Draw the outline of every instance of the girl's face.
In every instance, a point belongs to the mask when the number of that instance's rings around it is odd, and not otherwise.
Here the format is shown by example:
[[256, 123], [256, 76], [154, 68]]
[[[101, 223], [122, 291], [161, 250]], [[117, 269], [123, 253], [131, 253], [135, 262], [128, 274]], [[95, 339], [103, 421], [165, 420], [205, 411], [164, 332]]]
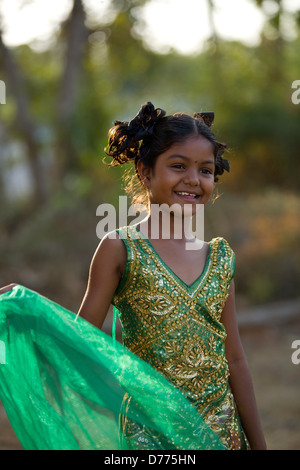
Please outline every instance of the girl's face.
[[184, 142], [174, 144], [165, 152], [158, 156], [154, 168], [145, 167], [140, 160], [138, 163], [138, 169], [146, 187], [147, 187], [151, 204], [167, 204], [170, 206], [176, 203], [183, 206], [188, 204], [192, 206], [192, 213], [196, 213], [197, 205], [207, 203], [214, 188], [214, 182], [215, 160], [212, 143], [203, 136], [190, 136]]

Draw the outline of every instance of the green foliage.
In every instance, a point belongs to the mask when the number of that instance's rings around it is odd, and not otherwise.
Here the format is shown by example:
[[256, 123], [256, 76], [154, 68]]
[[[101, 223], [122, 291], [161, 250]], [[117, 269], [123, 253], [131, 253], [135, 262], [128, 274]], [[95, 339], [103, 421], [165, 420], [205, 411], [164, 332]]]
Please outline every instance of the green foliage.
[[[219, 42], [217, 52], [208, 44], [205, 52], [189, 57], [180, 56], [174, 53], [159, 55], [145, 49], [140, 41], [131, 35], [132, 18], [126, 9], [118, 14], [113, 23], [90, 33], [80, 77], [78, 79], [76, 100], [73, 113], [67, 127], [71, 144], [75, 151], [64, 171], [71, 172], [98, 167], [104, 154], [107, 132], [114, 119], [130, 119], [137, 111], [142, 101], [150, 100], [170, 112], [181, 110], [194, 111], [213, 109], [216, 114], [215, 127], [218, 137], [228, 142], [232, 150], [233, 166], [237, 160], [239, 172], [231, 183], [238, 190], [241, 186], [241, 175], [252, 175], [255, 171], [255, 178], [243, 176], [242, 185], [244, 189], [255, 190], [258, 185], [283, 185], [297, 189], [299, 185], [299, 157], [300, 137], [298, 129], [300, 119], [299, 108], [291, 102], [291, 83], [297, 79], [300, 64], [299, 53], [299, 40], [287, 42], [280, 46], [276, 41], [264, 40], [260, 46], [253, 48], [247, 47], [237, 42]], [[63, 69], [63, 46], [61, 38], [51, 50], [36, 52], [26, 45], [15, 49], [14, 56], [24, 78], [24, 89], [30, 104], [31, 116], [36, 125], [37, 137], [55, 158], [59, 85]], [[15, 134], [14, 127], [10, 123], [11, 113], [3, 115], [12, 141]], [[14, 96], [10, 96], [10, 110]]]

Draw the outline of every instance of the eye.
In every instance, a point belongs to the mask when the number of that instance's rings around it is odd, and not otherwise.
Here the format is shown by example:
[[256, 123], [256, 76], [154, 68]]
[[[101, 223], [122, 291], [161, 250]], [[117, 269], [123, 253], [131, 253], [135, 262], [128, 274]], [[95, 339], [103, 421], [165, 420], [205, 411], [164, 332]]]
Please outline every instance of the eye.
[[203, 173], [207, 175], [213, 175], [213, 171], [211, 169], [207, 168], [202, 168], [201, 171], [201, 173]]
[[172, 168], [179, 169], [184, 169], [184, 165], [182, 164], [178, 164], [180, 163], [172, 165]]

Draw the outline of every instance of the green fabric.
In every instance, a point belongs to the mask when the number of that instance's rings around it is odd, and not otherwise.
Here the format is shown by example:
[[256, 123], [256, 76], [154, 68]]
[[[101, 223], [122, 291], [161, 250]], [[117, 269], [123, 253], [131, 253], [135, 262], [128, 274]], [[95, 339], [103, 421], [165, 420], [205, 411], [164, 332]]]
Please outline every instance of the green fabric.
[[125, 394], [130, 395], [136, 404], [131, 410], [123, 410], [123, 419], [128, 417], [162, 435], [169, 444], [168, 449], [224, 449], [215, 433], [205, 424], [195, 408], [175, 387], [158, 372], [109, 336], [81, 318], [76, 319], [75, 314], [33, 291], [19, 285], [11, 291], [0, 296], [0, 338], [2, 363], [0, 367], [0, 398], [18, 438], [25, 449], [61, 450], [72, 449], [126, 449], [126, 442], [119, 437], [119, 415]]

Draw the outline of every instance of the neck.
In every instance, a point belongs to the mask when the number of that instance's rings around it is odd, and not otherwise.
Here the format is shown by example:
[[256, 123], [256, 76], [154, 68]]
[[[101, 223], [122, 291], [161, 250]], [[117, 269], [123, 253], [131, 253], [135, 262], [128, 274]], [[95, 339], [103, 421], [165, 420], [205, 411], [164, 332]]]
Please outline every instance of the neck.
[[162, 208], [162, 206], [155, 205], [151, 205], [149, 214], [140, 224], [141, 231], [150, 239], [176, 239], [186, 241], [195, 239], [195, 235], [192, 230], [193, 215], [191, 211], [191, 206], [187, 205], [187, 209], [183, 211], [180, 207], [179, 210], [171, 210], [167, 207]]

